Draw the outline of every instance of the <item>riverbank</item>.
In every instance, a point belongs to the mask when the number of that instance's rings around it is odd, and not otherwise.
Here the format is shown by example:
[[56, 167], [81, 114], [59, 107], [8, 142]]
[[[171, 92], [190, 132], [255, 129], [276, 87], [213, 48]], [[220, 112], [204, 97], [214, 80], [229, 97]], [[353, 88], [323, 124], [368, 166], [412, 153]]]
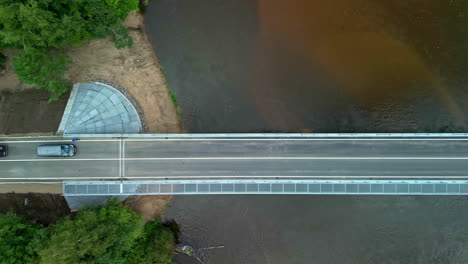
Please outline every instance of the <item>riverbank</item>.
[[132, 11], [124, 22], [133, 40], [132, 48], [116, 49], [109, 38], [103, 39], [91, 40], [85, 45], [70, 49], [67, 54], [72, 58], [73, 62], [69, 67], [67, 76], [73, 83], [84, 82], [94, 79], [103, 79], [116, 84], [123, 88], [131, 95], [142, 110], [146, 126], [146, 133], [178, 133], [182, 132], [176, 108], [172, 101], [168, 90], [165, 85], [166, 81], [155, 56], [153, 50], [144, 33], [143, 15]]
[[[10, 212], [24, 216], [29, 219], [45, 225], [53, 224], [58, 220], [64, 217], [73, 214], [65, 198], [50, 186], [50, 193], [34, 193], [30, 192], [20, 193], [0, 193], [0, 213], [6, 213]], [[145, 223], [160, 217], [164, 216], [167, 207], [167, 203], [172, 196], [130, 196], [121, 202], [143, 217]]]

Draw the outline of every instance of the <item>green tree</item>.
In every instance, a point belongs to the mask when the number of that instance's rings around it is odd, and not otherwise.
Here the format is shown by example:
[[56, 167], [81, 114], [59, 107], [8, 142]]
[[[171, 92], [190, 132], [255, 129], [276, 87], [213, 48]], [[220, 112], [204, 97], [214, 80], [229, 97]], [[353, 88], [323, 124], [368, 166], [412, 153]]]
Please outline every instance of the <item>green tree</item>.
[[138, 0], [77, 0], [73, 1], [65, 0], [0, 0], [0, 39], [4, 46], [17, 48], [22, 50], [35, 49], [65, 48], [89, 39], [106, 37], [108, 35], [115, 35], [115, 30], [116, 24], [121, 24], [130, 11], [138, 9]]
[[[122, 22], [131, 10], [138, 10], [138, 0], [11, 0], [0, 0], [0, 48], [8, 47], [23, 50], [27, 58], [36, 62], [43, 62], [43, 55], [49, 57], [51, 53], [63, 53], [64, 49], [80, 43], [85, 40], [105, 37], [110, 35], [116, 47], [121, 48], [130, 47], [133, 42]], [[25, 70], [25, 64], [18, 69], [15, 64], [15, 71], [21, 79], [42, 88], [52, 91], [51, 100], [55, 100], [67, 90], [66, 82], [63, 78], [67, 63], [63, 63], [63, 56], [52, 57], [53, 62], [47, 64], [47, 69], [41, 70], [42, 64], [36, 63], [34, 68]], [[52, 77], [56, 78], [51, 80], [48, 84], [35, 82]], [[55, 73], [50, 73], [51, 68], [58, 69], [59, 67], [49, 67], [53, 65], [65, 67], [60, 69]], [[32, 72], [42, 75], [32, 79], [28, 74]]]
[[58, 222], [51, 232], [51, 238], [47, 245], [39, 253], [41, 259], [41, 263], [59, 263], [63, 264], [72, 263], [125, 263], [124, 253], [132, 248], [134, 243], [142, 233], [143, 229], [143, 220], [140, 216], [115, 200], [110, 200], [105, 207], [93, 208], [87, 208], [80, 210], [74, 219], [66, 218], [65, 220]]
[[66, 71], [66, 65], [70, 62], [70, 58], [67, 55], [58, 53], [43, 53], [36, 51], [27, 51], [29, 52], [24, 52], [14, 57], [13, 65], [17, 74], [20, 79], [27, 84], [32, 84], [39, 88], [48, 90], [51, 94], [49, 101], [57, 100], [61, 95], [67, 92], [70, 85], [68, 80], [66, 80], [63, 76]]
[[140, 264], [144, 263], [159, 264], [168, 264], [172, 263], [172, 253], [174, 249], [175, 241], [174, 233], [167, 227], [160, 224], [160, 218], [147, 223], [144, 228], [144, 231], [142, 235], [134, 244], [133, 248], [126, 253], [127, 263], [130, 264]]
[[47, 229], [38, 224], [32, 223], [23, 218], [23, 217], [12, 214], [0, 214], [0, 263], [4, 264], [23, 263], [37, 263], [39, 258], [37, 250], [47, 238]]

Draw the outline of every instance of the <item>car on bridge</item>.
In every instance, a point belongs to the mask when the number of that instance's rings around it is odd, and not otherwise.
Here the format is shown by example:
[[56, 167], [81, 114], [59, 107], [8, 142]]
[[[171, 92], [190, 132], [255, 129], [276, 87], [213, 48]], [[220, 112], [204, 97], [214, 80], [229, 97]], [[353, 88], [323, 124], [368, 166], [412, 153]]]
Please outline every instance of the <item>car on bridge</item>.
[[71, 144], [55, 144], [51, 145], [41, 145], [37, 147], [37, 156], [50, 157], [71, 157], [75, 155], [77, 150], [75, 145]]
[[0, 157], [6, 157], [8, 154], [8, 146], [6, 145], [0, 145]]

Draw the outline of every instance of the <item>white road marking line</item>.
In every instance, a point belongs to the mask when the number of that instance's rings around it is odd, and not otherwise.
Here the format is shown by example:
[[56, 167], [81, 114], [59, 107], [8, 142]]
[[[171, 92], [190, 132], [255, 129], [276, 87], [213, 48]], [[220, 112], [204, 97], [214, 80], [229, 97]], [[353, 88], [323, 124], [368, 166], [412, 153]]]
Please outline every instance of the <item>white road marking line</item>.
[[[358, 181], [359, 180], [370, 180], [377, 179], [381, 180], [392, 179], [399, 179], [401, 178], [409, 180], [414, 179], [440, 179], [441, 181], [445, 181], [453, 179], [468, 179], [468, 175], [464, 176], [381, 176], [325, 176], [321, 175], [315, 176], [302, 176], [298, 175], [284, 176], [260, 176], [256, 175], [234, 176], [189, 176], [137, 176], [125, 177], [125, 179], [179, 179], [177, 180], [186, 179], [204, 179], [202, 178], [214, 179], [218, 178], [222, 179], [231, 178], [236, 179], [241, 178], [245, 178], [249, 180], [254, 180], [259, 178], [264, 179], [264, 178], [281, 179], [298, 179], [296, 178], [305, 179], [350, 179]], [[86, 180], [91, 179], [95, 180], [104, 179], [115, 179], [116, 181], [123, 180], [119, 177], [78, 177], [54, 178], [48, 177], [26, 178], [17, 177], [13, 178], [2, 178], [2, 180], [57, 180], [63, 181], [72, 180]]]
[[[18, 143], [53, 143], [62, 142], [66, 143], [71, 142], [71, 139], [59, 139], [55, 140], [39, 140], [21, 141], [1, 141], [0, 139], [0, 144], [7, 143], [11, 144]], [[112, 142], [119, 141], [122, 139], [107, 139], [103, 140], [85, 139], [80, 139], [79, 143], [80, 142]]]
[[153, 158], [149, 157], [147, 158], [126, 158], [124, 159], [130, 161], [161, 160], [468, 160], [468, 157], [161, 157]]
[[183, 138], [177, 139], [173, 138], [163, 139], [158, 138], [156, 139], [132, 139], [128, 138], [124, 141], [134, 142], [143, 141], [141, 142], [152, 141], [468, 141], [468, 138]]
[[[354, 179], [358, 180], [381, 179], [379, 180], [388, 179], [401, 179], [399, 178], [408, 179], [439, 179], [443, 180], [458, 179], [468, 179], [468, 175], [466, 176], [325, 176], [321, 175], [315, 176], [302, 176], [298, 175], [286, 176], [261, 176], [256, 175], [236, 176], [192, 176], [135, 176], [125, 177], [125, 179], [180, 179], [184, 179], [201, 178], [199, 179], [207, 178], [214, 179], [219, 178], [223, 179], [228, 178], [245, 178], [251, 180], [258, 178], [264, 178], [285, 179], [292, 178], [290, 179], [299, 178], [307, 179], [324, 178], [328, 178], [335, 179], [333, 178], [344, 179]], [[100, 180], [100, 177], [95, 178]]]
[[[183, 141], [468, 141], [468, 138], [178, 138], [171, 138], [163, 139], [159, 138], [149, 139], [131, 139], [127, 138], [121, 139], [86, 139], [84, 138], [79, 140], [82, 142], [115, 142], [121, 140], [131, 142], [160, 142]], [[40, 140], [18, 141], [0, 141], [0, 143], [6, 143], [10, 144], [21, 143], [49, 143], [66, 142], [72, 139], [58, 139], [56, 140]]]
[[0, 162], [49, 162], [68, 161], [117, 161], [120, 159], [116, 158], [103, 158], [99, 159], [25, 159], [7, 160], [0, 160]]
[[[144, 158], [126, 158], [123, 156], [120, 158], [106, 158], [84, 159], [22, 159], [0, 160], [0, 162], [39, 162], [76, 161], [118, 161], [122, 160], [122, 172], [125, 168], [125, 161], [136, 161], [159, 160], [163, 161], [166, 160], [468, 160], [468, 157], [166, 157]], [[123, 151], [121, 155], [124, 155]], [[124, 146], [122, 150], [124, 151]]]

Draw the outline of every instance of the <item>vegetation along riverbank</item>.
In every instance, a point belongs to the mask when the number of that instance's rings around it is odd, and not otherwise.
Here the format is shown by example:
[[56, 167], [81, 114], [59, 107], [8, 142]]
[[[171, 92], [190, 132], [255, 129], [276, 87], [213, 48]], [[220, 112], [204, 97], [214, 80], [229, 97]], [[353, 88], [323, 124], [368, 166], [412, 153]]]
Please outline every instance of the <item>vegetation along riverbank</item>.
[[162, 264], [171, 263], [177, 235], [168, 227], [161, 223], [160, 218], [144, 221], [143, 216], [129, 209], [126, 205], [111, 198], [104, 206], [83, 208], [75, 214], [70, 215], [60, 218], [55, 222], [38, 223], [29, 215], [29, 219], [12, 213], [0, 214], [0, 263], [6, 263], [153, 263]]

